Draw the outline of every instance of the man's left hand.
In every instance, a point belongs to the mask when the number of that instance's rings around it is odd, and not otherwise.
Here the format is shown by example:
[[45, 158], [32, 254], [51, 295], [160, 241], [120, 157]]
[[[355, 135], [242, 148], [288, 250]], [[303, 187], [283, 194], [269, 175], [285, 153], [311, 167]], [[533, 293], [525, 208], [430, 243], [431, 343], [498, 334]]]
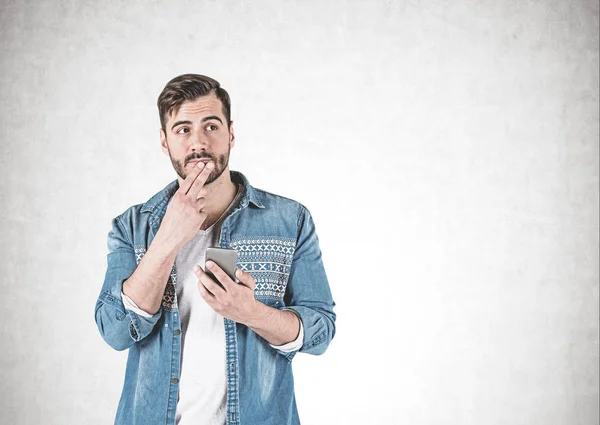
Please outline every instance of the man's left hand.
[[209, 260], [206, 265], [208, 269], [222, 285], [222, 287], [212, 279], [198, 266], [194, 266], [194, 271], [199, 280], [198, 287], [200, 293], [202, 297], [214, 311], [224, 317], [239, 323], [246, 324], [255, 316], [259, 307], [258, 302], [254, 297], [255, 279], [248, 273], [244, 272], [240, 269], [236, 269], [236, 276], [240, 283], [235, 282], [215, 263]]

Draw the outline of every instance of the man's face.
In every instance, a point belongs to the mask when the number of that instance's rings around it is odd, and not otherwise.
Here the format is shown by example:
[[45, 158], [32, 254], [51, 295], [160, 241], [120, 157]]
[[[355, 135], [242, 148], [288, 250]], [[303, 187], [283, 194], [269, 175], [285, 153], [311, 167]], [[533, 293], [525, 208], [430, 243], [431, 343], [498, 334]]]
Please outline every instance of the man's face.
[[222, 111], [222, 102], [212, 93], [192, 101], [185, 101], [176, 113], [172, 113], [165, 125], [165, 130], [161, 130], [161, 144], [164, 153], [169, 156], [175, 170], [181, 179], [185, 179], [189, 171], [201, 160], [204, 162], [211, 161], [216, 165], [205, 184], [210, 184], [220, 176], [228, 167], [230, 150], [234, 145], [233, 125], [229, 129], [225, 117]]

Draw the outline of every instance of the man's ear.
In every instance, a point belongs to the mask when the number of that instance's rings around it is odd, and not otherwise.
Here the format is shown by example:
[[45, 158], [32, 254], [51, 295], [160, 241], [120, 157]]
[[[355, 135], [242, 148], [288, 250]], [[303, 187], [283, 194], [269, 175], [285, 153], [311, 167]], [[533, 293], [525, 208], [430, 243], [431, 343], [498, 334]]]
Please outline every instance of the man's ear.
[[162, 150], [165, 155], [169, 156], [169, 151], [166, 138], [166, 135], [163, 129], [161, 127], [160, 130], [160, 136], [161, 146]]
[[233, 148], [235, 145], [235, 138], [233, 126], [233, 121], [230, 121], [229, 129], [230, 137], [230, 148]]

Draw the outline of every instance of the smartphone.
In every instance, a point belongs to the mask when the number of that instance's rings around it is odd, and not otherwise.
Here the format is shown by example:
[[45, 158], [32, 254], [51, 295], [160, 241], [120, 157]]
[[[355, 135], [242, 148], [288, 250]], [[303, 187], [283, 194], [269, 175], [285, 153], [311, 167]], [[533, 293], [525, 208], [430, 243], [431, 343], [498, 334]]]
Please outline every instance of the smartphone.
[[209, 247], [206, 251], [205, 258], [205, 265], [204, 270], [214, 281], [222, 286], [219, 281], [210, 271], [206, 266], [206, 262], [210, 260], [217, 264], [234, 282], [238, 283], [235, 273], [238, 253], [235, 249], [223, 248]]

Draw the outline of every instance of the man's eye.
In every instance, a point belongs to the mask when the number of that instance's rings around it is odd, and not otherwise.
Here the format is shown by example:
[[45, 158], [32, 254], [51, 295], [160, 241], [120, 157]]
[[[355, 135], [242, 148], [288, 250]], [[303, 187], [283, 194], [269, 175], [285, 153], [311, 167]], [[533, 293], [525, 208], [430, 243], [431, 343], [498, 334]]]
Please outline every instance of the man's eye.
[[209, 124], [206, 128], [206, 130], [213, 131], [218, 129], [218, 127], [217, 126], [213, 124]]
[[184, 134], [189, 132], [190, 131], [189, 128], [185, 127], [183, 127], [179, 129], [175, 132], [179, 134]]

